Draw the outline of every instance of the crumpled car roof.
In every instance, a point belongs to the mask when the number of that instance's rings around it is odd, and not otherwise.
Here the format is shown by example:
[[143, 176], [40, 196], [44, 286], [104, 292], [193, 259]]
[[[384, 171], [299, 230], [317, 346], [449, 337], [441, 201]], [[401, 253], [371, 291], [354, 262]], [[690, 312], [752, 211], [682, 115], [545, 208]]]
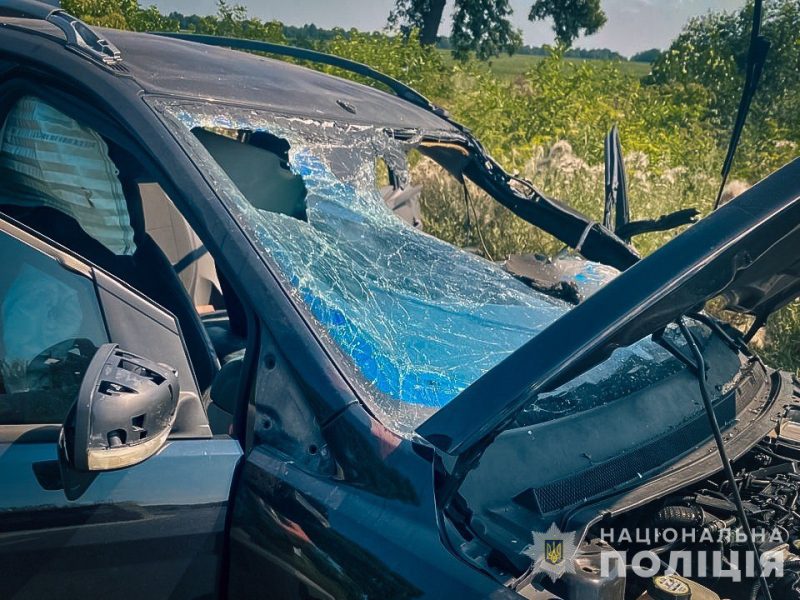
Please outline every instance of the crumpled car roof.
[[457, 131], [453, 125], [430, 112], [390, 94], [374, 88], [293, 64], [244, 52], [139, 33], [102, 29], [101, 33], [121, 50], [124, 63], [136, 80], [149, 92], [234, 103], [285, 114], [302, 115], [325, 120], [339, 120], [398, 128]]
[[[236, 104], [283, 114], [382, 126], [393, 129], [416, 129], [434, 132], [460, 133], [453, 124], [429, 111], [387, 92], [298, 65], [245, 52], [150, 34], [103, 28], [92, 28], [122, 51], [122, 73], [128, 72], [148, 93], [160, 94]], [[4, 17], [2, 22], [64, 41], [64, 35], [58, 28], [46, 21], [26, 18]], [[101, 68], [88, 61], [87, 68]]]

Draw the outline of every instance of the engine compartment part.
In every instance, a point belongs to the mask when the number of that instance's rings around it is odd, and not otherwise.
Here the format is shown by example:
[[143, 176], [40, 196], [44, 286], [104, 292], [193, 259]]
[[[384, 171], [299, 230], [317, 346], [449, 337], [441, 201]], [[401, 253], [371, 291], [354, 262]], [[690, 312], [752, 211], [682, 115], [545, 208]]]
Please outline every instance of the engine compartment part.
[[[574, 559], [578, 572], [599, 540], [624, 561], [625, 575], [622, 596], [615, 588], [595, 586], [593, 595], [582, 594], [575, 597], [597, 600], [713, 600], [752, 600], [764, 596], [754, 558], [750, 552], [733, 499], [733, 490], [722, 472], [709, 478], [609, 521], [602, 521], [591, 528], [586, 536], [591, 542], [581, 544]], [[758, 560], [764, 568], [771, 597], [780, 600], [800, 599], [800, 444], [780, 434], [790, 430], [798, 411], [790, 406], [774, 431], [733, 463], [736, 484], [757, 543]], [[551, 591], [563, 595], [564, 586], [572, 585], [569, 577], [552, 583]], [[600, 556], [601, 567], [607, 567], [609, 562]], [[649, 569], [657, 572], [647, 577], [641, 575]]]
[[660, 575], [655, 577], [651, 580], [647, 591], [640, 596], [638, 600], [719, 600], [719, 596], [707, 588], [689, 580], [676, 575]]
[[606, 600], [625, 600], [626, 580], [621, 573], [614, 569], [604, 571], [602, 563], [602, 552], [610, 550], [610, 546], [600, 540], [595, 540], [583, 546], [574, 561], [574, 570], [565, 574], [555, 582], [553, 589], [566, 599], [585, 600], [593, 600], [599, 598]]
[[[487, 544], [519, 558], [520, 543], [524, 544], [532, 531], [544, 531], [580, 504], [625, 488], [639, 485], [679, 457], [703, 444], [708, 437], [707, 421], [696, 401], [697, 381], [677, 360], [654, 344], [647, 344], [653, 349], [648, 362], [638, 356], [616, 357], [625, 367], [609, 374], [600, 367], [549, 395], [541, 395], [518, 418], [515, 426], [504, 432], [485, 450], [478, 465], [466, 475], [458, 491], [466, 509], [463, 513], [473, 531], [483, 531], [480, 536]], [[709, 376], [721, 392], [716, 407], [722, 422], [729, 423], [748, 406], [764, 398], [767, 388], [764, 371], [758, 368], [742, 370], [742, 357], [732, 352], [722, 340], [706, 331], [706, 351], [715, 357]], [[632, 415], [636, 415], [637, 427], [619, 428]], [[580, 411], [581, 402], [590, 398], [593, 406]], [[569, 407], [571, 414], [557, 413], [559, 406]], [[581, 525], [570, 525], [569, 530], [579, 529]]]

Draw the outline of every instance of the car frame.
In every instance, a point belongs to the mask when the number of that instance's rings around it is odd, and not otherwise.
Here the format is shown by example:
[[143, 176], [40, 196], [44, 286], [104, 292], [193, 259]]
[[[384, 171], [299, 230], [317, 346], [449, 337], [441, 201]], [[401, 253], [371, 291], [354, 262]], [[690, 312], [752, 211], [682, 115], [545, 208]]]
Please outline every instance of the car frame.
[[[752, 400], [760, 406], [757, 420], [736, 429], [735, 456], [742, 456], [799, 402], [791, 378], [764, 367], [737, 333], [695, 312], [707, 299], [727, 293], [743, 311], [765, 316], [797, 296], [796, 263], [786, 265], [765, 240], [784, 239], [784, 249], [796, 240], [800, 199], [792, 182], [800, 169], [796, 161], [645, 261], [616, 234], [504, 172], [465, 129], [407, 87], [382, 77], [399, 97], [294, 66], [254, 57], [232, 78], [196, 90], [213, 102], [235, 98], [229, 83], [252, 83], [243, 72], [258, 60], [277, 80], [254, 84], [245, 106], [267, 88], [274, 93], [264, 103], [297, 103], [291, 92], [306, 92], [309, 111], [315, 102], [336, 118], [412, 127], [417, 119], [445, 141], [458, 140], [467, 150], [468, 163], [460, 171], [504, 205], [592, 259], [626, 271], [479, 379], [409, 436], [383, 423], [359, 386], [354, 368], [320, 332], [312, 314], [297, 301], [274, 265], [254, 250], [253, 242], [203, 170], [144, 96], [198, 99], [188, 90], [207, 76], [202, 72], [175, 79], [176, 71], [204, 60], [236, 68], [238, 53], [185, 41], [132, 33], [94, 30], [63, 12], [30, 0], [0, 3], [11, 16], [0, 19], [0, 107], [4, 113], [21, 97], [36, 96], [123, 148], [155, 178], [208, 250], [238, 303], [246, 333], [244, 354], [232, 383], [234, 400], [228, 433], [211, 431], [205, 395], [220, 367], [212, 363], [205, 376], [196, 358], [207, 339], [146, 295], [70, 249], [11, 216], [0, 214], [0, 238], [92, 285], [112, 343], [129, 352], [172, 367], [183, 391], [164, 430], [172, 434], [157, 450], [95, 468], [74, 462], [80, 446], [60, 423], [0, 424], [0, 481], [12, 491], [0, 497], [0, 579], [11, 598], [118, 596], [122, 598], [292, 597], [321, 598], [554, 597], [530, 571], [519, 567], [526, 557], [503, 558], [485, 546], [459, 514], [458, 489], [533, 391], [552, 390], [600, 363], [612, 352], [694, 314], [731, 353], [764, 371]], [[720, 467], [709, 457], [710, 431], [702, 443], [669, 467], [675, 489], [714, 474]], [[639, 507], [666, 493], [653, 481], [634, 490]], [[275, 52], [247, 41], [204, 40], [215, 44]], [[531, 356], [545, 347], [551, 359], [530, 370]], [[298, 91], [276, 87], [296, 75], [306, 87]], [[800, 445], [800, 439], [784, 426], [784, 443]], [[170, 69], [161, 79], [153, 61], [159, 57]], [[506, 531], [485, 536], [503, 547]], [[695, 375], [702, 369], [678, 351]], [[328, 56], [336, 66], [362, 68]], [[596, 514], [580, 522], [587, 531]], [[169, 381], [169, 369], [155, 379]]]

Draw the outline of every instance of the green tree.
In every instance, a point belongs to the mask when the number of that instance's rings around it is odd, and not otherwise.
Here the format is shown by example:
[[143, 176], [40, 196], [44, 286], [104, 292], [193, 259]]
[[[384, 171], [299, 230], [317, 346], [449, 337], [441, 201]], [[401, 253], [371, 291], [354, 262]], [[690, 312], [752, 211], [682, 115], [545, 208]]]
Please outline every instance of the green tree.
[[456, 2], [450, 39], [453, 55], [460, 60], [466, 60], [472, 50], [479, 60], [486, 60], [503, 52], [511, 54], [522, 45], [521, 32], [512, 26], [508, 18], [512, 12], [507, 0], [494, 0], [490, 3], [483, 0], [460, 0]]
[[[739, 175], [751, 179], [759, 178], [796, 155], [800, 139], [800, 30], [800, 0], [782, 0], [766, 3], [762, 33], [771, 41], [771, 48], [743, 135], [736, 163]], [[738, 12], [711, 13], [691, 20], [671, 45], [654, 64], [649, 82], [669, 86], [701, 85], [709, 91], [708, 117], [716, 122], [720, 145], [726, 144], [735, 117], [744, 81], [744, 71], [747, 59], [753, 7], [751, 3]]]
[[[513, 27], [509, 19], [513, 11], [509, 4], [509, 0], [454, 0], [453, 24], [449, 42], [455, 57], [463, 60], [469, 56], [470, 52], [474, 52], [479, 59], [484, 60], [504, 52], [511, 54], [521, 46], [522, 39], [520, 30]], [[436, 43], [438, 30], [447, 0], [396, 0], [395, 6], [389, 16], [389, 25], [398, 29], [407, 36], [413, 30], [419, 31], [419, 41], [424, 45], [432, 45]]]
[[265, 22], [257, 18], [248, 17], [247, 9], [239, 4], [230, 4], [225, 0], [217, 0], [217, 12], [215, 16], [202, 17], [194, 24], [194, 32], [203, 34], [260, 40], [276, 43], [286, 43], [282, 22], [274, 21]]
[[600, 5], [600, 0], [535, 0], [529, 13], [529, 20], [534, 21], [550, 18], [553, 20], [553, 29], [555, 33], [557, 43], [566, 48], [570, 47], [574, 41], [581, 35], [590, 35], [598, 31], [606, 22], [607, 18]]
[[419, 42], [424, 45], [432, 45], [436, 43], [438, 38], [438, 32], [447, 0], [397, 0], [395, 6], [389, 15], [389, 25], [398, 28], [406, 37], [414, 30], [419, 31]]
[[662, 53], [661, 49], [655, 48], [639, 52], [630, 57], [630, 61], [633, 62], [653, 63], [657, 61], [660, 57]]

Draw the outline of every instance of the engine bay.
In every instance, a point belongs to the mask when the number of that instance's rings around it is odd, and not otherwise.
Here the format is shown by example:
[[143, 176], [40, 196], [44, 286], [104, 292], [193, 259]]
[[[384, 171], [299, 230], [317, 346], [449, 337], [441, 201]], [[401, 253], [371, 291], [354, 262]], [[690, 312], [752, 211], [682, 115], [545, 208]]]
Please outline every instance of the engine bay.
[[[800, 598], [800, 409], [794, 404], [787, 407], [776, 428], [733, 463], [738, 490], [757, 545], [760, 562], [765, 571], [769, 594], [765, 593], [755, 560], [750, 554], [728, 480], [719, 473], [625, 513], [595, 523], [586, 532], [561, 576], [542, 577], [548, 570], [534, 568], [514, 586], [522, 596], [535, 599], [622, 600], [678, 599], [683, 600], [754, 600], [760, 598], [783, 600]], [[546, 547], [544, 563], [557, 561], [558, 534]], [[562, 558], [568, 555], [566, 543], [561, 546]]]

